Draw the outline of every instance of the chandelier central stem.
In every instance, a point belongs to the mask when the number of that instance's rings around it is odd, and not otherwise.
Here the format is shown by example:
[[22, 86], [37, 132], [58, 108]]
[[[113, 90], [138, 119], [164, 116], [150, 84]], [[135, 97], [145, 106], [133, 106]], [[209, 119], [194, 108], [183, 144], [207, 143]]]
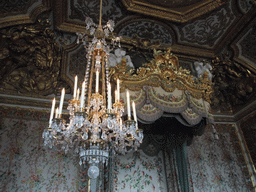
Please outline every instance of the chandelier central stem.
[[102, 0], [100, 0], [100, 11], [99, 22], [99, 26], [101, 29], [102, 25]]

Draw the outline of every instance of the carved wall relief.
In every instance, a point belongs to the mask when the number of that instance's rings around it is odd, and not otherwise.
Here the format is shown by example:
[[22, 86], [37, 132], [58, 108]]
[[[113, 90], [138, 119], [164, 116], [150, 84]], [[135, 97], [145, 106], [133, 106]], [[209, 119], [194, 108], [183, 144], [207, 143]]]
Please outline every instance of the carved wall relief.
[[212, 65], [213, 69], [212, 69], [214, 88], [214, 96], [212, 99], [212, 105], [213, 109], [218, 109], [222, 112], [233, 112], [237, 110], [239, 106], [246, 103], [250, 100], [255, 97], [256, 91], [256, 75], [251, 72], [237, 63], [233, 62], [229, 57], [227, 53], [225, 53], [216, 58], [212, 61]]
[[23, 25], [2, 29], [0, 32], [1, 43], [0, 56], [1, 69], [0, 74], [0, 90], [10, 90], [24, 94], [47, 95], [53, 93], [56, 88], [58, 83], [57, 81], [60, 71], [60, 62], [61, 58], [59, 45], [55, 42], [55, 36], [51, 28], [50, 29], [51, 24], [49, 20], [39, 20], [35, 24], [27, 25]]

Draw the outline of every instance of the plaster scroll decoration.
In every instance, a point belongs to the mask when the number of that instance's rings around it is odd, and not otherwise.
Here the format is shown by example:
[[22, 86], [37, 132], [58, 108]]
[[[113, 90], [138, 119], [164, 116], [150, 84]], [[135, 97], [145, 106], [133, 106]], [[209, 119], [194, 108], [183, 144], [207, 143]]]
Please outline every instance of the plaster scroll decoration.
[[[70, 8], [68, 15], [69, 13], [69, 18], [71, 19], [80, 20], [84, 21], [86, 17], [91, 17], [94, 21], [94, 22], [98, 23], [99, 19], [99, 17], [100, 1], [96, 0], [87, 1], [81, 0], [69, 0]], [[116, 5], [115, 0], [103, 0], [102, 19], [103, 23], [105, 23], [110, 19], [114, 20], [115, 21], [121, 21], [124, 16], [122, 13], [121, 9]]]
[[191, 23], [190, 23], [177, 28], [179, 28], [180, 36], [180, 40], [184, 42], [202, 45], [210, 47], [214, 46], [215, 42], [220, 38], [232, 23], [232, 22], [235, 18], [233, 13], [230, 7], [225, 7], [227, 8], [223, 8], [218, 11], [213, 13], [204, 19], [199, 19]]
[[239, 0], [238, 3], [239, 7], [243, 13], [247, 13], [251, 8], [253, 4], [252, 0]]
[[142, 38], [147, 38], [153, 40], [157, 40], [161, 42], [162, 44], [167, 45], [172, 45], [172, 36], [171, 34], [165, 26], [151, 21], [137, 21], [128, 24], [118, 32], [119, 37], [120, 36], [124, 36], [129, 38], [133, 38], [135, 34], [139, 37]]

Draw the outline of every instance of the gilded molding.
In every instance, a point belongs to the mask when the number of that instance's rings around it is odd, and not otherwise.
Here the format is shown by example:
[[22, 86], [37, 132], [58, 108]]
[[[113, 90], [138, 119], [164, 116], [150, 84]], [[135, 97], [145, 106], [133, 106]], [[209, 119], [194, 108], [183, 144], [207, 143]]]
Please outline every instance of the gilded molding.
[[226, 3], [224, 1], [216, 0], [208, 0], [194, 6], [184, 12], [178, 11], [174, 9], [162, 7], [143, 2], [139, 0], [122, 0], [123, 4], [127, 7], [128, 10], [147, 15], [154, 16], [165, 19], [170, 20], [175, 22], [179, 22], [183, 23], [198, 17], [215, 9], [221, 6]]

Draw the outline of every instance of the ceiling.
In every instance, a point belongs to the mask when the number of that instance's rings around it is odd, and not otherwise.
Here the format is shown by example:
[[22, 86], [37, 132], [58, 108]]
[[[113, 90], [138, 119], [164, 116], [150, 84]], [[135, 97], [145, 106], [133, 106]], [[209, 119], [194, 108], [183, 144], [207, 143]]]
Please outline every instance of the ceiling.
[[[116, 22], [115, 33], [122, 36], [122, 43], [127, 52], [131, 55], [135, 66], [139, 67], [153, 57], [153, 48], [164, 50], [171, 46], [173, 53], [177, 56], [182, 67], [190, 70], [196, 76], [194, 62], [206, 60], [214, 67], [212, 71], [215, 95], [212, 99], [212, 110], [216, 121], [227, 122], [236, 122], [256, 110], [256, 0], [177, 0], [173, 1], [159, 0], [103, 0], [103, 23], [106, 23], [110, 18]], [[50, 108], [48, 97], [53, 94], [58, 95], [61, 87], [65, 86], [68, 92], [72, 93], [73, 77], [76, 74], [83, 77], [85, 52], [81, 45], [77, 45], [75, 32], [81, 32], [85, 30], [85, 18], [89, 16], [97, 23], [99, 15], [99, 0], [57, 0], [53, 1], [47, 0], [7, 0], [0, 2], [0, 102], [17, 106], [28, 106], [32, 104], [37, 109]], [[32, 103], [28, 97], [35, 98]]]

